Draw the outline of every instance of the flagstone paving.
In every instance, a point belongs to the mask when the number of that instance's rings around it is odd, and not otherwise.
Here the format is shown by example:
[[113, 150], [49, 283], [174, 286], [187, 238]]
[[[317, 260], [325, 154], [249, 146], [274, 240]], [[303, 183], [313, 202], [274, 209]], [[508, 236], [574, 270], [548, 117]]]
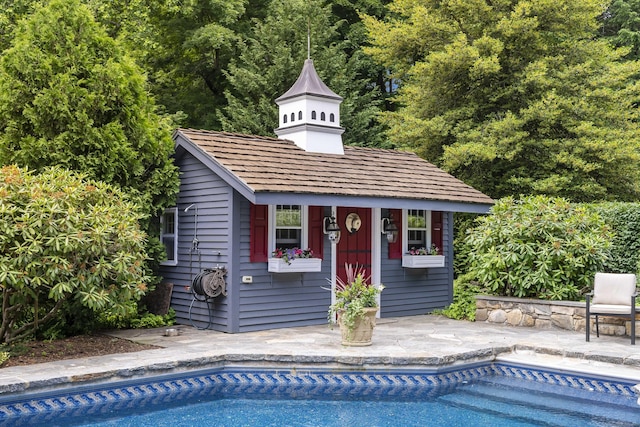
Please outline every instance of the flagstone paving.
[[64, 386], [105, 382], [221, 366], [274, 367], [285, 369], [319, 368], [352, 370], [369, 369], [444, 369], [463, 364], [499, 360], [626, 379], [640, 382], [640, 345], [632, 346], [629, 337], [594, 336], [586, 343], [584, 333], [555, 329], [523, 328], [453, 320], [433, 315], [378, 319], [371, 347], [348, 347], [340, 345], [340, 331], [323, 325], [234, 334], [198, 329], [191, 326], [176, 326], [177, 336], [165, 336], [165, 329], [113, 331], [110, 335], [163, 347], [137, 352], [59, 361], [34, 365], [0, 369], [0, 394], [42, 391]]

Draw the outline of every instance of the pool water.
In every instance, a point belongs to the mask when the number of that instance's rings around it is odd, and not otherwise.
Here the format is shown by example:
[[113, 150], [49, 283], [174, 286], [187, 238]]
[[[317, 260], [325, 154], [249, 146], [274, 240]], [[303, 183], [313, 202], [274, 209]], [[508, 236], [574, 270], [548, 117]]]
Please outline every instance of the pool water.
[[[38, 403], [28, 403], [27, 409], [67, 402], [77, 403], [75, 407], [60, 413], [41, 411], [26, 417], [0, 417], [0, 425], [154, 426], [353, 426], [358, 425], [381, 426], [640, 426], [640, 406], [630, 384], [618, 383], [607, 380], [513, 367], [497, 369], [492, 365], [436, 374], [406, 373], [332, 373], [328, 372], [286, 373], [275, 371], [222, 370], [188, 378], [173, 377], [160, 382], [126, 385], [119, 389], [105, 389], [98, 393], [85, 390], [70, 398], [63, 396], [43, 396]], [[10, 406], [0, 401], [0, 409]], [[81, 401], [94, 401], [90, 406]]]

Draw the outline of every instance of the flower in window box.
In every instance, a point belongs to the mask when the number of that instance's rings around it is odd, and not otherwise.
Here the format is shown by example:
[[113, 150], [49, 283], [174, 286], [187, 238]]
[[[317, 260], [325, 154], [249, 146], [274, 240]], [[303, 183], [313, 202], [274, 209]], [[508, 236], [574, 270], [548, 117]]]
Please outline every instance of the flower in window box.
[[427, 255], [427, 251], [426, 248], [423, 247], [419, 248], [412, 247], [408, 252], [409, 255]]
[[276, 248], [272, 253], [272, 258], [280, 258], [289, 265], [293, 259], [300, 258], [313, 258], [313, 252], [310, 248], [304, 249], [295, 247], [288, 249]]
[[408, 252], [409, 255], [439, 255], [440, 251], [438, 247], [434, 244], [433, 243], [431, 247], [428, 251], [426, 248], [422, 247], [417, 249], [413, 246]]

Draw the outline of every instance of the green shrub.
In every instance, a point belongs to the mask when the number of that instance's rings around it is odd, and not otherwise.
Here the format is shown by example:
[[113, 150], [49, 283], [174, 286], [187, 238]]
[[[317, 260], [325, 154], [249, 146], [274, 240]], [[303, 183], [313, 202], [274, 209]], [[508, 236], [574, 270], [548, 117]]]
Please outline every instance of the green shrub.
[[146, 291], [148, 278], [145, 268], [146, 253], [145, 246], [146, 236], [137, 225], [140, 217], [137, 205], [127, 201], [125, 194], [115, 187], [97, 182], [84, 180], [83, 176], [58, 168], [49, 169], [38, 175], [13, 166], [5, 166], [0, 171], [0, 281], [2, 285], [3, 318], [0, 328], [0, 343], [8, 343], [21, 339], [66, 320], [61, 318], [64, 308], [69, 308], [72, 316], [75, 307], [83, 307], [94, 313], [125, 313], [130, 302], [138, 300]]
[[131, 320], [131, 328], [139, 329], [140, 328], [154, 328], [173, 325], [175, 322], [175, 309], [170, 308], [166, 315], [160, 315], [149, 313], [144, 313], [141, 317]]
[[153, 328], [173, 325], [175, 322], [176, 314], [174, 309], [171, 307], [166, 315], [158, 315], [144, 311], [140, 312], [135, 304], [132, 304], [126, 314], [116, 313], [106, 313], [100, 316], [99, 323], [101, 329], [132, 329]]
[[612, 233], [598, 214], [584, 206], [572, 204], [564, 199], [541, 196], [529, 196], [517, 200], [511, 197], [499, 200], [493, 207], [490, 215], [478, 218], [478, 225], [470, 231], [465, 240], [469, 247], [469, 272], [492, 294], [497, 295], [558, 300], [579, 300], [584, 291], [590, 288], [596, 271], [601, 271], [610, 253]]
[[475, 296], [483, 291], [479, 283], [473, 280], [471, 274], [466, 274], [460, 276], [454, 280], [454, 295], [453, 302], [443, 310], [438, 310], [433, 313], [440, 314], [452, 319], [475, 321], [476, 307], [476, 303]]
[[483, 214], [467, 213], [461, 213], [454, 216], [454, 250], [455, 256], [453, 260], [454, 273], [454, 277], [458, 277], [467, 273], [468, 259], [468, 255], [470, 251], [469, 245], [466, 242], [466, 238], [468, 231], [476, 225], [476, 219]]
[[610, 257], [607, 260], [604, 267], [604, 271], [614, 273], [639, 273], [638, 266], [640, 262], [640, 204], [636, 203], [602, 203], [600, 204], [589, 205], [589, 208], [598, 213], [612, 230], [614, 234], [611, 243]]
[[10, 353], [5, 351], [0, 351], [0, 366], [2, 366], [10, 357]]

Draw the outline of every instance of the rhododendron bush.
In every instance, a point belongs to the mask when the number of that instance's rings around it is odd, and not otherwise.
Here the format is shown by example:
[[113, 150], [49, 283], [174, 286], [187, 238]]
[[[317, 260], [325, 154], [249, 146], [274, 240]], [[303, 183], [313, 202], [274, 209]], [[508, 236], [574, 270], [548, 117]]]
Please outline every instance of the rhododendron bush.
[[148, 279], [145, 268], [145, 246], [146, 236], [139, 228], [140, 210], [134, 203], [127, 201], [124, 193], [111, 185], [87, 180], [81, 175], [59, 168], [51, 168], [38, 175], [12, 165], [0, 169], [0, 284], [2, 308], [2, 323], [0, 327], [0, 342], [7, 343], [33, 335], [38, 329], [58, 321], [63, 304], [71, 304], [98, 312], [124, 312], [132, 300], [138, 300], [146, 291]]

